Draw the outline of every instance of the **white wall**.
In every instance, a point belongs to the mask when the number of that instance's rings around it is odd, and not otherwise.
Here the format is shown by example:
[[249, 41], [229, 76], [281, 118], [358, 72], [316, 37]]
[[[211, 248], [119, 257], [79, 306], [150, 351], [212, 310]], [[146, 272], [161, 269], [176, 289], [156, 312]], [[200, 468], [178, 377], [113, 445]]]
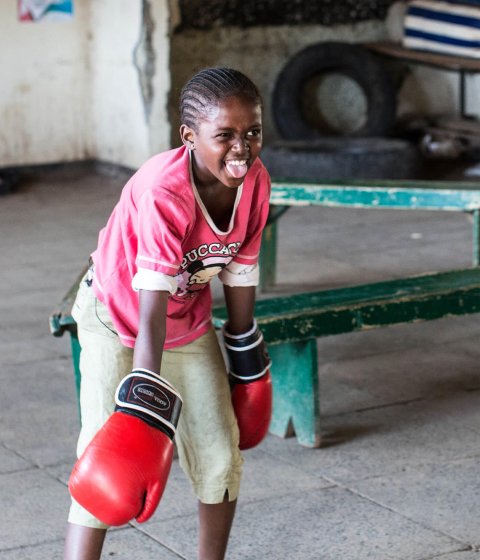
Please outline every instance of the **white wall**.
[[[169, 26], [172, 13], [172, 30], [178, 18], [178, 0], [75, 0], [75, 16], [71, 21], [57, 22], [21, 23], [17, 21], [16, 0], [0, 2], [0, 166], [49, 163], [94, 158], [135, 168], [151, 155], [178, 143], [178, 94], [185, 81], [200, 67], [218, 64], [231, 65], [245, 71], [259, 84], [268, 106], [276, 76], [289, 58], [306, 45], [322, 40], [359, 41], [388, 37], [387, 25], [383, 22], [366, 22], [361, 24], [323, 28], [319, 26], [253, 28], [249, 29], [217, 28], [207, 32], [186, 32], [172, 35]], [[458, 75], [413, 65], [399, 93], [399, 114], [453, 112], [458, 109]], [[470, 76], [467, 83], [468, 112], [479, 115], [480, 111], [480, 76]], [[266, 137], [274, 138], [276, 133], [269, 110], [266, 115]], [[146, 25], [143, 6], [150, 8], [150, 26]]]
[[15, 1], [0, 4], [0, 34], [2, 47], [0, 51], [0, 166], [49, 163], [94, 158], [134, 168], [155, 152], [169, 147], [170, 129], [166, 117], [167, 97], [170, 86], [169, 75], [168, 0], [150, 0], [155, 51], [155, 71], [150, 80], [153, 88], [152, 109], [146, 114], [138, 69], [142, 70], [141, 45], [135, 62], [134, 53], [142, 35], [142, 0], [75, 0], [75, 17], [70, 21], [56, 22], [21, 23], [17, 21]]
[[[166, 2], [151, 1], [150, 5], [154, 28], [152, 42], [154, 46], [153, 59], [153, 75], [147, 76], [153, 96], [149, 104], [142, 95], [141, 75], [149, 74], [147, 67], [145, 39], [142, 43], [142, 2], [129, 0], [102, 0], [91, 4], [90, 75], [91, 85], [89, 102], [92, 112], [90, 142], [90, 151], [98, 159], [134, 167], [140, 165], [149, 155], [169, 147], [170, 129], [166, 115], [167, 95], [170, 88], [169, 73], [168, 6]], [[112, 14], [121, 14], [121, 17], [112, 17]]]
[[85, 102], [88, 90], [87, 69], [86, 30], [89, 16], [88, 3], [77, 1], [75, 18], [67, 22], [21, 23], [17, 21], [16, 2], [1, 2], [0, 10], [0, 166], [80, 159], [86, 156], [86, 140], [88, 133], [88, 108]]

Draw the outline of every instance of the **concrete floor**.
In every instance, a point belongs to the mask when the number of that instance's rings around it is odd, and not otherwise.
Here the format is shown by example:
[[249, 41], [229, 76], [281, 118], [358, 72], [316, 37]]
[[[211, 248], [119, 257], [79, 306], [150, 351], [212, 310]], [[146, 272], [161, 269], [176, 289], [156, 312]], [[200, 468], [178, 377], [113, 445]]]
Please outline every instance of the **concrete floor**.
[[[243, 488], [228, 553], [228, 560], [428, 560], [480, 560], [480, 435], [479, 316], [470, 316], [319, 339], [319, 368], [324, 444], [319, 450], [301, 448], [294, 439], [283, 440], [270, 435], [258, 448], [247, 452]], [[0, 559], [5, 560], [60, 560], [69, 500], [66, 483], [73, 462], [78, 423], [68, 338], [54, 339], [48, 329], [48, 315], [83, 266], [126, 178], [123, 174], [105, 176], [79, 170], [48, 173], [23, 181], [14, 192], [0, 198], [0, 366], [0, 503]], [[469, 266], [471, 255], [471, 224], [467, 215], [450, 213], [304, 208], [290, 210], [280, 221], [279, 290], [329, 287], [397, 277], [417, 272]], [[151, 522], [112, 530], [107, 537], [103, 558], [131, 560], [196, 558], [196, 501], [176, 462], [163, 500]]]

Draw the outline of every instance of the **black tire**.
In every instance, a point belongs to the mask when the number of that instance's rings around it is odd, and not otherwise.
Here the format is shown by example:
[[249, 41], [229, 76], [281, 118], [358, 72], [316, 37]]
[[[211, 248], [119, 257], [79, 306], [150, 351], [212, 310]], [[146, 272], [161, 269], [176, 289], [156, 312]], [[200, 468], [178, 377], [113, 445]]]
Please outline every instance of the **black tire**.
[[421, 171], [422, 159], [419, 149], [414, 145], [403, 140], [380, 138], [325, 138], [317, 141], [283, 141], [264, 148], [260, 156], [272, 178], [321, 180], [333, 179], [413, 179], [418, 177]]
[[286, 139], [305, 139], [328, 135], [342, 135], [342, 131], [334, 131], [322, 128], [322, 123], [315, 122], [307, 115], [303, 107], [306, 85], [314, 79], [332, 73], [344, 75], [354, 81], [364, 93], [367, 107], [364, 121], [357, 130], [347, 132], [348, 136], [381, 136], [388, 135], [392, 128], [396, 113], [396, 92], [391, 78], [378, 58], [360, 45], [337, 42], [324, 42], [307, 47], [289, 61], [278, 76], [274, 89], [272, 103], [273, 116], [280, 135]]

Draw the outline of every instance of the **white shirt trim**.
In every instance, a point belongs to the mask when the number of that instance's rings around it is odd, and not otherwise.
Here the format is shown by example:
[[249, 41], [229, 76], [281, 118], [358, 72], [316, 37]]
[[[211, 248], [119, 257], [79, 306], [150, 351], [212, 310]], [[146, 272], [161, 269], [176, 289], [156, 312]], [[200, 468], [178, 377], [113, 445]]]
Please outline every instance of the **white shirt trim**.
[[232, 287], [245, 286], [243, 287], [252, 286], [259, 286], [260, 270], [258, 263], [252, 265], [248, 264], [240, 264], [232, 261], [228, 266], [221, 271], [218, 276], [221, 282], [225, 285]]
[[221, 235], [227, 235], [231, 233], [233, 229], [236, 212], [241, 199], [243, 188], [243, 182], [237, 189], [236, 197], [229, 224], [227, 231], [223, 231], [218, 228], [213, 221], [201, 198], [196, 186], [194, 179], [192, 165], [192, 156], [190, 151], [190, 163], [189, 167], [190, 173], [190, 178], [195, 198], [207, 222], [211, 228], [216, 234]]
[[160, 272], [150, 270], [150, 269], [139, 268], [132, 281], [132, 287], [134, 291], [138, 292], [140, 289], [152, 291], [167, 291], [171, 294], [174, 294], [177, 290], [177, 282], [175, 278]]

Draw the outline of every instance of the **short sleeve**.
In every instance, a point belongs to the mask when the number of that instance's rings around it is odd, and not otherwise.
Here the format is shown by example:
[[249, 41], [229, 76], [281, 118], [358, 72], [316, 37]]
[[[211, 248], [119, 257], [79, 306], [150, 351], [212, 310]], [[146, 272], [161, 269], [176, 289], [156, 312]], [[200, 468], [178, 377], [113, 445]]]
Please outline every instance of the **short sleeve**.
[[259, 272], [259, 267], [258, 263], [253, 264], [240, 264], [233, 261], [219, 273], [219, 280], [225, 285], [232, 287], [237, 287], [258, 286], [260, 277]]
[[132, 281], [132, 287], [134, 291], [144, 290], [153, 291], [167, 291], [171, 294], [175, 293], [177, 289], [177, 281], [174, 277], [158, 272], [149, 269], [139, 268]]

